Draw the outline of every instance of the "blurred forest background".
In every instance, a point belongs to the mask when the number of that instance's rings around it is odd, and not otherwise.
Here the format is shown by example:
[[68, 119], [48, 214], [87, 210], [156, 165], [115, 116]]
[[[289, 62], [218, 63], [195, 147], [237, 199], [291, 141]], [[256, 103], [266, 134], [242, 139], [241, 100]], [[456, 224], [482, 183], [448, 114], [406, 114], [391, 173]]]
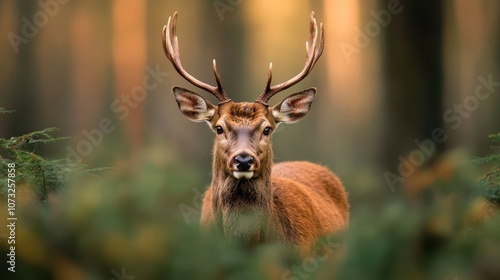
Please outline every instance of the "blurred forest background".
[[[375, 221], [369, 212], [393, 217], [369, 237], [382, 236], [390, 241], [390, 234], [418, 232], [417, 226], [393, 230], [393, 226], [406, 218], [407, 201], [419, 196], [421, 190], [444, 184], [447, 189], [473, 185], [489, 168], [471, 165], [472, 157], [492, 154], [489, 134], [500, 133], [500, 1], [441, 0], [437, 1], [385, 0], [348, 1], [248, 0], [181, 1], [135, 0], [108, 1], [88, 0], [0, 0], [0, 79], [0, 107], [16, 112], [0, 115], [0, 137], [6, 139], [50, 127], [60, 128], [54, 136], [70, 136], [69, 140], [38, 147], [43, 157], [77, 159], [88, 166], [117, 168], [99, 173], [100, 177], [77, 188], [69, 188], [65, 203], [55, 199], [40, 221], [39, 210], [27, 206], [33, 197], [25, 198], [28, 223], [19, 238], [39, 245], [26, 251], [22, 262], [38, 268], [25, 275], [63, 279], [102, 279], [113, 278], [110, 267], [119, 271], [137, 255], [147, 259], [128, 267], [138, 279], [154, 279], [163, 273], [152, 268], [154, 260], [181, 274], [169, 274], [172, 278], [187, 279], [182, 272], [199, 279], [217, 279], [224, 276], [238, 277], [239, 260], [255, 257], [233, 251], [230, 260], [218, 256], [214, 261], [232, 268], [195, 273], [188, 267], [201, 267], [209, 253], [201, 254], [196, 261], [188, 257], [174, 258], [172, 251], [197, 255], [196, 245], [225, 254], [223, 245], [203, 245], [196, 233], [159, 234], [183, 226], [192, 227], [179, 205], [190, 205], [209, 182], [213, 133], [204, 125], [189, 122], [179, 112], [171, 92], [172, 86], [179, 85], [198, 91], [180, 78], [164, 55], [161, 46], [161, 31], [169, 16], [178, 11], [178, 34], [183, 65], [194, 77], [215, 85], [210, 63], [215, 57], [226, 92], [234, 101], [253, 101], [264, 88], [269, 62], [273, 62], [273, 82], [279, 83], [297, 74], [305, 63], [304, 42], [308, 39], [308, 13], [315, 11], [317, 20], [324, 23], [326, 44], [323, 56], [305, 81], [273, 98], [270, 103], [277, 103], [287, 95], [311, 86], [319, 89], [313, 107], [307, 118], [292, 126], [281, 126], [273, 138], [276, 161], [305, 160], [322, 163], [339, 175], [351, 197], [353, 226]], [[350, 279], [374, 279], [390, 270], [387, 263], [400, 258], [377, 247], [373, 259], [350, 258], [348, 264], [356, 267], [354, 259], [374, 265], [364, 274], [341, 274]], [[430, 272], [436, 280], [455, 277], [454, 271], [430, 269], [418, 274], [413, 266], [416, 280]], [[444, 131], [443, 141], [432, 141], [435, 149], [427, 154], [418, 144], [432, 138], [436, 130]], [[398, 170], [406, 160], [415, 168], [407, 177]], [[272, 267], [263, 274], [281, 280], [279, 269]], [[185, 249], [174, 238], [190, 243], [189, 238], [197, 239]], [[264, 265], [261, 260], [248, 264], [257, 271]], [[429, 216], [416, 218], [418, 226], [427, 223]], [[453, 268], [457, 270], [466, 259], [454, 260]], [[43, 255], [58, 252], [50, 264]], [[102, 267], [95, 270], [88, 268], [98, 259]], [[378, 258], [387, 262], [378, 267], [371, 261]], [[328, 272], [318, 272], [317, 278], [328, 279]], [[412, 153], [416, 150], [425, 155], [422, 161]], [[387, 180], [388, 172], [403, 179]], [[171, 252], [158, 250], [164, 242]], [[431, 207], [427, 195], [422, 204]], [[500, 257], [498, 250], [491, 254]]]
[[[304, 43], [308, 35], [308, 14], [313, 9], [319, 22], [324, 22], [327, 42], [324, 56], [306, 81], [272, 99], [276, 104], [286, 95], [310, 86], [317, 86], [319, 94], [309, 117], [301, 123], [283, 128], [274, 138], [277, 161], [305, 159], [324, 163], [345, 177], [368, 171], [376, 179], [381, 172], [397, 167], [399, 155], [405, 156], [417, 147], [413, 141], [429, 138], [435, 128], [443, 128], [450, 137], [440, 147], [440, 152], [460, 148], [479, 156], [488, 151], [487, 135], [499, 131], [498, 90], [465, 117], [461, 125], [455, 129], [456, 120], [445, 122], [443, 112], [467, 101], [467, 96], [474, 95], [479, 76], [500, 80], [499, 59], [500, 26], [498, 16], [500, 9], [496, 1], [438, 1], [430, 5], [401, 1], [388, 21], [381, 13], [388, 12], [387, 1], [71, 1], [58, 5], [57, 11], [45, 21], [33, 16], [43, 10], [38, 1], [2, 1], [1, 33], [23, 35], [24, 30], [35, 35], [23, 41], [4, 36], [0, 46], [2, 66], [0, 76], [3, 108], [16, 110], [16, 114], [5, 116], [0, 125], [0, 136], [12, 136], [47, 127], [58, 127], [63, 135], [72, 137], [69, 149], [77, 150], [77, 143], [86, 137], [83, 132], [98, 128], [102, 118], [110, 118], [117, 129], [103, 137], [103, 142], [81, 157], [87, 164], [112, 165], [118, 160], [128, 161], [134, 154], [141, 154], [150, 141], [165, 142], [177, 157], [202, 170], [208, 170], [213, 135], [207, 128], [187, 121], [179, 114], [171, 93], [172, 85], [190, 86], [178, 76], [164, 56], [161, 47], [161, 29], [174, 10], [180, 13], [178, 32], [184, 66], [199, 79], [214, 84], [210, 61], [216, 58], [227, 93], [236, 101], [253, 101], [264, 87], [269, 61], [274, 63], [274, 81], [279, 82], [288, 79], [300, 71], [304, 62]], [[169, 73], [163, 77], [137, 101], [131, 96], [149, 74], [147, 68]], [[34, 24], [37, 31], [31, 31], [23, 18]], [[129, 114], [116, 110], [120, 107], [127, 106]], [[117, 100], [121, 102], [113, 110], [113, 102]]]

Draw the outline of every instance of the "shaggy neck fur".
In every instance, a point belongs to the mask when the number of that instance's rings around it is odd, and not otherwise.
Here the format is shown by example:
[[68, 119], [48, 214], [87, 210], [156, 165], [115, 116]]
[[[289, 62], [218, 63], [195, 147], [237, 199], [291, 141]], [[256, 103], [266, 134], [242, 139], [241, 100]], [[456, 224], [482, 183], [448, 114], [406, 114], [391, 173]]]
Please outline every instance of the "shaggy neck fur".
[[216, 220], [217, 227], [226, 237], [243, 239], [253, 245], [264, 242], [270, 238], [270, 233], [271, 217], [273, 217], [273, 206], [271, 184], [272, 151], [267, 159], [261, 162], [261, 170], [256, 177], [249, 179], [236, 179], [232, 175], [225, 172], [224, 164], [217, 155], [217, 147], [214, 147], [214, 154], [212, 170], [212, 180], [211, 185], [213, 189], [213, 199], [212, 204]]

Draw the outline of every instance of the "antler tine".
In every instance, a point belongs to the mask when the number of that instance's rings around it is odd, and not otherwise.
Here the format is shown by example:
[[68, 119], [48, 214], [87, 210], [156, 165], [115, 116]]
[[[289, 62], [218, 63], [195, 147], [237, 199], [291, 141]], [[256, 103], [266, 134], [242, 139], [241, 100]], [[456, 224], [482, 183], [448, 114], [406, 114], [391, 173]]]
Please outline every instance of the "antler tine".
[[269, 66], [268, 77], [268, 79], [266, 85], [265, 92], [271, 91], [270, 90], [272, 79], [272, 65], [273, 67], [272, 61]]
[[226, 98], [224, 99], [228, 99], [225, 93], [222, 88], [222, 84], [221, 81], [220, 76], [217, 69], [216, 61], [217, 60], [213, 59], [213, 70], [217, 85], [217, 88], [220, 89], [220, 93]]
[[[314, 12], [311, 12], [310, 17], [310, 34], [307, 42], [306, 43], [306, 61], [304, 67], [301, 72], [294, 77], [289, 80], [271, 87], [272, 75], [272, 62], [269, 68], [268, 78], [265, 89], [256, 101], [266, 105], [270, 98], [276, 94], [296, 84], [305, 78], [309, 74], [321, 55], [323, 51], [324, 47], [324, 36], [323, 23], [320, 24], [319, 39], [318, 39], [318, 27], [316, 21]], [[318, 44], [318, 40], [319, 40], [319, 46]]]
[[163, 49], [166, 56], [169, 59], [176, 70], [180, 75], [193, 85], [210, 93], [218, 99], [220, 103], [224, 103], [230, 101], [228, 97], [224, 92], [219, 74], [217, 70], [215, 58], [213, 61], [213, 69], [217, 84], [217, 86], [212, 86], [201, 81], [197, 79], [188, 73], [183, 67], [181, 63], [178, 40], [176, 33], [177, 19], [178, 14], [176, 11], [173, 16], [168, 19], [167, 25], [163, 27], [162, 41]]

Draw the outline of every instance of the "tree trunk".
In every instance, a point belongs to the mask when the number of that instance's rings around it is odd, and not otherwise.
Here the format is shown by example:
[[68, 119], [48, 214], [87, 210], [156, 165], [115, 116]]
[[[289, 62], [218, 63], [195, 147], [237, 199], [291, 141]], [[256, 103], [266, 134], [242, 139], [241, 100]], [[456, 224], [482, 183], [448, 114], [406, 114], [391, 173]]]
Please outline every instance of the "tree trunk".
[[[431, 137], [434, 130], [443, 127], [442, 104], [443, 73], [442, 68], [442, 1], [434, 1], [432, 5], [417, 1], [401, 3], [402, 11], [398, 14], [393, 14], [392, 19], [387, 27], [383, 50], [384, 61], [383, 68], [385, 95], [385, 127], [382, 159], [385, 169], [397, 174], [401, 160], [400, 156], [410, 159], [416, 169], [422, 162], [436, 157], [443, 149], [444, 144], [433, 141], [436, 149], [431, 153], [423, 152], [424, 158], [420, 160], [415, 152], [411, 157], [412, 151], [419, 149], [416, 140], [421, 141]], [[387, 1], [383, 0], [380, 8], [387, 8]]]

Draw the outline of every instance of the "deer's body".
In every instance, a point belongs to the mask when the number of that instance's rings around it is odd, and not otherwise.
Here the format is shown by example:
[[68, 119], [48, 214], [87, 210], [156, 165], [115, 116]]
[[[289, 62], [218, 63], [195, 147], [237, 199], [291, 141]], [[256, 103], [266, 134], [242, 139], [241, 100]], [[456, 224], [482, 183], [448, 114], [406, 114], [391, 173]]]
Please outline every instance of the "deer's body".
[[[270, 177], [255, 182], [237, 181], [222, 177], [215, 179], [205, 193], [203, 201], [201, 222], [204, 227], [214, 227], [230, 238], [247, 237], [250, 242], [255, 243], [280, 242], [298, 246], [300, 251], [304, 253], [309, 252], [318, 237], [324, 236], [345, 228], [348, 222], [348, 205], [347, 196], [340, 180], [325, 167], [308, 162], [283, 162], [273, 165]], [[254, 218], [248, 222], [244, 219], [247, 215]], [[255, 217], [259, 217], [263, 220], [255, 222]]]
[[311, 16], [309, 40], [306, 45], [307, 57], [305, 67], [298, 75], [283, 83], [271, 87], [272, 73], [272, 63], [270, 66], [268, 80], [264, 91], [254, 103], [245, 102], [236, 103], [229, 99], [223, 89], [214, 59], [213, 66], [217, 86], [212, 86], [198, 80], [185, 71], [181, 64], [176, 33], [177, 12], [168, 22], [164, 29], [163, 47], [166, 55], [179, 74], [194, 85], [211, 93], [219, 99], [219, 105], [214, 105], [199, 95], [184, 88], [174, 87], [173, 92], [180, 111], [189, 119], [196, 122], [207, 122], [216, 134], [213, 151], [212, 182], [205, 194], [203, 202], [201, 224], [207, 228], [213, 228], [230, 238], [240, 238], [255, 244], [277, 241], [297, 247], [303, 253], [310, 252], [317, 238], [328, 235], [346, 227], [348, 222], [349, 206], [346, 193], [339, 179], [326, 168], [309, 162], [286, 162], [273, 165], [273, 154], [270, 137], [280, 123], [295, 123], [304, 117], [309, 110], [317, 90], [312, 88], [293, 94], [271, 108], [267, 103], [273, 95], [294, 85], [308, 75], [323, 51], [323, 30], [321, 25], [318, 42], [318, 28], [312, 12]]

